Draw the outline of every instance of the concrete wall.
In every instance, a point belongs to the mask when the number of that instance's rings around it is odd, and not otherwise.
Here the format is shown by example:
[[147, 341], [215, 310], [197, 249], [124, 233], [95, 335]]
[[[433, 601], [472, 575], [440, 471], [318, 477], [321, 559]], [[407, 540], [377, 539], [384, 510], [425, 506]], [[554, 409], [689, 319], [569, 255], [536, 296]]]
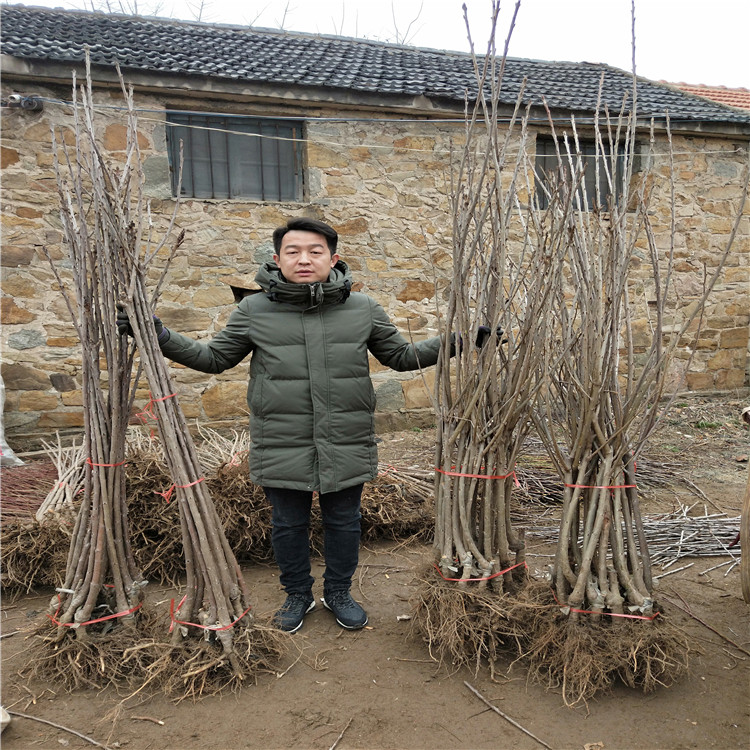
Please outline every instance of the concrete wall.
[[[451, 138], [461, 140], [462, 126], [428, 121], [389, 122], [386, 114], [319, 107], [303, 110], [291, 105], [240, 105], [137, 93], [135, 105], [147, 109], [138, 120], [147, 186], [158, 228], [163, 230], [174, 205], [170, 192], [163, 110], [164, 106], [273, 116], [296, 115], [349, 118], [343, 122], [312, 120], [307, 125], [306, 201], [288, 204], [246, 201], [184, 200], [180, 207], [176, 227], [186, 229], [187, 237], [171, 267], [158, 312], [167, 326], [204, 340], [220, 329], [234, 305], [227, 281], [238, 275], [253, 275], [259, 263], [271, 256], [271, 231], [291, 216], [308, 215], [328, 221], [340, 231], [340, 253], [351, 267], [358, 287], [382, 303], [400, 329], [418, 339], [437, 333], [434, 278], [442, 291], [450, 278], [451, 225], [447, 173]], [[50, 254], [64, 278], [69, 278], [58, 213], [49, 127], [56, 126], [71, 144], [71, 108], [47, 102], [42, 113], [6, 109], [2, 132], [2, 372], [7, 392], [5, 424], [9, 436], [37, 435], [82, 425], [79, 344], [44, 250]], [[704, 266], [710, 271], [730, 234], [747, 144], [732, 139], [680, 136], [674, 138], [676, 214], [674, 239], [679, 284], [685, 305], [699, 292]], [[736, 388], [747, 384], [750, 263], [747, 213], [728, 263], [711, 300], [695, 356], [686, 375], [687, 387], [694, 389]], [[244, 416], [247, 362], [220, 376], [209, 376], [175, 366], [174, 373], [185, 415], [206, 422]], [[388, 372], [372, 361], [381, 428], [403, 425], [405, 413], [430, 421], [429, 398], [419, 375]], [[112, 159], [123, 159], [126, 133], [122, 118], [119, 93], [98, 92], [101, 143]], [[661, 248], [670, 246], [669, 161], [660, 158], [655, 173], [654, 230]], [[49, 99], [70, 99], [70, 89], [51, 86], [33, 91]], [[633, 271], [634, 286], [647, 295], [650, 280], [637, 263]], [[687, 350], [680, 350], [675, 368], [686, 370]], [[4, 80], [3, 97], [14, 89]], [[646, 319], [635, 324], [646, 329]]]

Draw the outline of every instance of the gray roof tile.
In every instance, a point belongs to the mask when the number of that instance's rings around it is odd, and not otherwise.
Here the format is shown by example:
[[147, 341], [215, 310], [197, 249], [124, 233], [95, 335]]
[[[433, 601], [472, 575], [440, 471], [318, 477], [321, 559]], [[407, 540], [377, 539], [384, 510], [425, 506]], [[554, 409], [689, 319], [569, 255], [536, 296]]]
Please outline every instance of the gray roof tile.
[[[84, 59], [84, 46], [89, 44], [92, 63], [111, 66], [116, 59], [124, 70], [206, 76], [214, 78], [379, 93], [386, 104], [388, 95], [424, 96], [454, 103], [463, 102], [465, 91], [476, 89], [471, 58], [466, 54], [393, 45], [371, 41], [252, 28], [86, 12], [4, 5], [0, 11], [2, 53], [16, 57], [65, 63]], [[513, 104], [522, 81], [526, 77], [525, 101], [539, 106], [545, 97], [551, 108], [590, 113], [596, 107], [600, 78], [604, 76], [602, 100], [611, 110], [618, 111], [631, 86], [631, 76], [627, 72], [601, 64], [541, 61], [509, 58], [506, 65], [503, 101]], [[667, 110], [673, 120], [750, 123], [749, 115], [657, 82], [640, 79], [638, 89], [639, 115], [663, 117]]]

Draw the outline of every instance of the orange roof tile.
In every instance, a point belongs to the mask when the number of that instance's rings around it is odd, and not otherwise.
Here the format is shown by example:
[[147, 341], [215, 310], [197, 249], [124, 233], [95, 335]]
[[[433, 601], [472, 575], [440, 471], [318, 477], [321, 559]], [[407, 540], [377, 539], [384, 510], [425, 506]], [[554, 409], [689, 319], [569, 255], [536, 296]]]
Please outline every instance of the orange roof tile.
[[744, 88], [730, 88], [722, 86], [710, 86], [699, 84], [692, 85], [680, 82], [672, 85], [687, 93], [697, 95], [715, 102], [743, 110], [750, 111], [750, 89]]

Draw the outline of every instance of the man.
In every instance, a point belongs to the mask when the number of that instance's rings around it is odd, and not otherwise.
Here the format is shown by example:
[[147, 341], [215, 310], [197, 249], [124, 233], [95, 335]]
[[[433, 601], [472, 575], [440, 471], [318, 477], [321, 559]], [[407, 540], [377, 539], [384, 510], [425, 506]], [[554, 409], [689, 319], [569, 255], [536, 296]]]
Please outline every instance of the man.
[[[384, 365], [402, 372], [436, 364], [442, 340], [438, 337], [412, 344], [399, 333], [381, 306], [367, 295], [353, 292], [350, 271], [337, 253], [338, 234], [331, 226], [313, 219], [297, 218], [274, 230], [274, 261], [263, 264], [255, 279], [264, 292], [246, 296], [231, 315], [225, 328], [205, 344], [157, 325], [162, 353], [174, 361], [201, 372], [218, 373], [234, 366], [251, 354], [248, 400], [251, 415], [250, 477], [263, 488], [272, 507], [272, 545], [287, 599], [273, 618], [278, 628], [293, 633], [302, 626], [304, 616], [315, 607], [309, 548], [309, 523], [313, 492], [318, 492], [324, 531], [325, 566], [322, 602], [344, 629], [360, 629], [368, 623], [367, 613], [350, 595], [351, 580], [358, 564], [360, 536], [360, 502], [364, 482], [377, 476], [377, 455], [374, 431], [375, 395], [369, 375], [368, 350]], [[117, 318], [121, 330], [128, 330], [127, 317]]]

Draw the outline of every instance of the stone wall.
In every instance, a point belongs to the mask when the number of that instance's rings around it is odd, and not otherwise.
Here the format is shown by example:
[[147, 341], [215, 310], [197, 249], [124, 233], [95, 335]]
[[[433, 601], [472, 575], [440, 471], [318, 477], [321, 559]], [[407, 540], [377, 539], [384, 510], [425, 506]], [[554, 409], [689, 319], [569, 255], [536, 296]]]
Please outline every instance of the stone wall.
[[[179, 108], [275, 115], [303, 115], [344, 120], [308, 120], [304, 202], [287, 204], [246, 201], [183, 200], [176, 224], [187, 231], [186, 240], [172, 264], [158, 311], [167, 326], [200, 339], [210, 338], [225, 322], [234, 304], [228, 281], [239, 275], [251, 279], [259, 263], [272, 255], [271, 231], [292, 216], [311, 215], [331, 223], [341, 233], [340, 253], [352, 268], [357, 287], [382, 303], [400, 329], [417, 340], [437, 333], [436, 279], [439, 301], [450, 277], [451, 222], [447, 188], [450, 142], [463, 136], [461, 126], [424, 120], [411, 122], [389, 120], [385, 114], [321, 108], [302, 110], [289, 105], [234, 105], [181, 98]], [[7, 393], [5, 424], [9, 436], [36, 435], [82, 426], [79, 344], [44, 250], [49, 253], [63, 277], [69, 279], [58, 213], [50, 134], [54, 125], [71, 144], [71, 110], [63, 104], [46, 103], [43, 113], [8, 110], [4, 115], [2, 138], [2, 371]], [[729, 236], [747, 144], [717, 138], [675, 137], [675, 190], [677, 205], [674, 242], [679, 282], [687, 305], [700, 288], [704, 264], [710, 271]], [[726, 268], [712, 298], [686, 382], [691, 389], [735, 388], [747, 383], [750, 261], [747, 214]], [[245, 416], [246, 362], [219, 377], [173, 368], [185, 415], [206, 423]], [[138, 126], [147, 184], [158, 231], [163, 230], [174, 205], [170, 189], [163, 107], [175, 107], [175, 99], [138, 93], [135, 104], [145, 109]], [[405, 416], [431, 421], [430, 399], [420, 374], [389, 372], [372, 361], [381, 428], [403, 426]], [[101, 143], [111, 159], [123, 158], [126, 132], [120, 115], [118, 93], [99, 92]], [[661, 248], [671, 244], [667, 159], [657, 162], [654, 230]], [[53, 87], [34, 90], [47, 99], [70, 99], [68, 90]], [[634, 268], [634, 284], [647, 294], [650, 281]], [[687, 370], [687, 350], [681, 349], [677, 368]], [[13, 90], [4, 80], [3, 97]], [[144, 384], [139, 403], [148, 399]]]

